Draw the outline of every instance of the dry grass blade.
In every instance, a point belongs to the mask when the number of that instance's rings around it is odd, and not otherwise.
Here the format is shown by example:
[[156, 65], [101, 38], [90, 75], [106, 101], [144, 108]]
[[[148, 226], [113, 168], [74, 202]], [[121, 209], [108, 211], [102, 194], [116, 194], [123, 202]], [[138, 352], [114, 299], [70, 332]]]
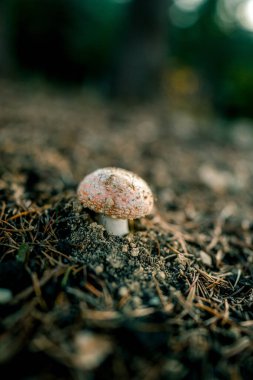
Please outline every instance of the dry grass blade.
[[[160, 379], [244, 380], [253, 378], [252, 340], [253, 336], [252, 290], [253, 228], [252, 198], [249, 190], [253, 185], [252, 167], [253, 157], [252, 144], [240, 146], [234, 135], [239, 119], [230, 128], [220, 129], [221, 121], [199, 115], [200, 106], [196, 104], [196, 116], [183, 109], [168, 109], [166, 100], [162, 100], [163, 104], [147, 104], [142, 107], [118, 106], [87, 95], [83, 87], [79, 94], [76, 90], [53, 89], [46, 86], [12, 83], [0, 80], [0, 286], [0, 358], [9, 377], [50, 379], [75, 380], [94, 379]], [[77, 182], [86, 174], [106, 165], [119, 165], [134, 171], [147, 179], [157, 197], [157, 207], [150, 216], [131, 222], [130, 234], [122, 237], [111, 236], [99, 225], [93, 212], [82, 207], [76, 199]], [[202, 168], [214, 168], [213, 173], [219, 174], [229, 173], [230, 182], [217, 192], [216, 184], [203, 181]], [[3, 295], [6, 291], [13, 297], [6, 300]]]

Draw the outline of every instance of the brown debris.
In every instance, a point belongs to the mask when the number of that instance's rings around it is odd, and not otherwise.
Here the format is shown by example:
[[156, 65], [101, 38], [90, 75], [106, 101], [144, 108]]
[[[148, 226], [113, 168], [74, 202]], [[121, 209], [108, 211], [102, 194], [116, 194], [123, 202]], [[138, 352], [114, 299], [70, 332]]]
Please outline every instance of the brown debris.
[[[33, 89], [16, 84], [0, 83], [0, 91], [6, 95], [0, 98], [0, 173], [0, 288], [10, 290], [12, 297], [0, 306], [0, 363], [12, 379], [16, 369], [22, 380], [30, 378], [71, 379], [156, 379], [250, 379], [253, 375], [252, 345], [253, 333], [253, 279], [252, 197], [253, 173], [252, 168], [253, 150], [234, 143], [228, 132], [226, 143], [213, 135], [218, 131], [198, 124], [184, 136], [175, 132], [174, 127], [182, 117], [175, 112], [168, 115], [167, 108], [155, 105], [131, 110], [118, 108], [90, 98], [83, 93], [73, 94], [72, 98], [45, 88]], [[157, 197], [156, 208], [149, 217], [136, 220], [131, 226], [131, 232], [123, 237], [110, 236], [96, 221], [92, 212], [82, 208], [76, 198], [76, 187], [83, 175], [100, 167], [113, 165], [124, 167], [137, 173], [147, 179]], [[224, 171], [238, 176], [242, 167], [245, 180], [242, 187], [230, 180], [218, 188], [217, 178]], [[195, 175], [206, 165], [215, 169], [209, 182]], [[148, 123], [150, 127], [144, 133], [143, 126]]]

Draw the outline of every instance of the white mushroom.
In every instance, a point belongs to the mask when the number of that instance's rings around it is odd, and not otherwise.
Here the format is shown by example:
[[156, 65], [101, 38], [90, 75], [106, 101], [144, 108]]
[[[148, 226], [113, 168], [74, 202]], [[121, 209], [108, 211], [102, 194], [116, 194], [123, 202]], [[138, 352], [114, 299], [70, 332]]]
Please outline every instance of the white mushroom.
[[110, 234], [121, 236], [129, 233], [128, 219], [134, 219], [142, 217], [151, 213], [154, 201], [152, 193], [149, 187], [145, 181], [135, 174], [129, 171], [119, 168], [110, 167], [99, 169], [88, 175], [83, 179], [78, 188], [78, 198], [83, 205], [99, 214], [99, 221], [106, 229]]

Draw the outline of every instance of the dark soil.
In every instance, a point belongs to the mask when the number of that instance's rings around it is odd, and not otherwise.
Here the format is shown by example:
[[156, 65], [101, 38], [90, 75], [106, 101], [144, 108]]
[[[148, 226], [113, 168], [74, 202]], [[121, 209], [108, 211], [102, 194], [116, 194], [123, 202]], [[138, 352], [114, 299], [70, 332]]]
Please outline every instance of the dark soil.
[[[39, 84], [25, 84], [0, 81], [0, 316], [0, 354], [1, 372], [10, 378], [42, 380], [69, 379], [169, 379], [173, 380], [196, 379], [206, 380], [223, 379], [241, 380], [253, 378], [253, 156], [253, 123], [245, 120], [227, 123], [216, 118], [210, 113], [200, 113], [198, 104], [183, 110], [168, 100], [142, 106], [126, 106], [110, 104], [93, 93], [82, 90], [59, 90]], [[135, 172], [146, 180], [156, 196], [156, 205], [152, 215], [130, 223], [131, 233], [124, 237], [111, 236], [96, 222], [95, 214], [80, 205], [76, 197], [76, 189], [80, 180], [95, 169], [107, 166], [121, 167]]]

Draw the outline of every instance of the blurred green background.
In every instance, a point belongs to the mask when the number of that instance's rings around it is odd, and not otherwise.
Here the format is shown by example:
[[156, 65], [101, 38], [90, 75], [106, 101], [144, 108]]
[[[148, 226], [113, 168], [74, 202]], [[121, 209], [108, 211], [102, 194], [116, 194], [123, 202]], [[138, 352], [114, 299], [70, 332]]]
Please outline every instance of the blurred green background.
[[194, 98], [208, 102], [215, 111], [225, 118], [253, 117], [253, 0], [87, 0], [0, 0], [0, 73], [2, 77], [39, 78], [66, 85], [92, 85], [108, 97], [131, 99], [157, 98], [162, 94], [180, 102], [186, 103]]

